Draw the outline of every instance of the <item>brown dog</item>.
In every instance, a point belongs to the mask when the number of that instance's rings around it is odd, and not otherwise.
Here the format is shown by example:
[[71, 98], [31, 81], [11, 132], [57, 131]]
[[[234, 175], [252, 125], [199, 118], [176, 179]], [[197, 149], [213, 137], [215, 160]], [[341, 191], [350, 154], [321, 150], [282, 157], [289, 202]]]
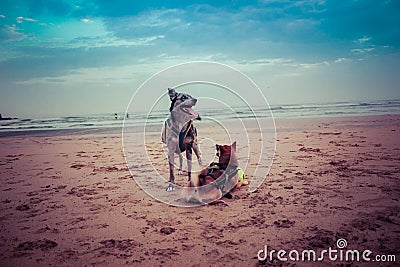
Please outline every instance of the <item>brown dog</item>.
[[210, 166], [201, 171], [196, 180], [189, 181], [187, 186], [191, 188], [187, 192], [186, 200], [189, 202], [196, 202], [204, 204], [214, 204], [224, 202], [221, 198], [224, 197], [230, 198], [232, 197], [229, 192], [234, 188], [238, 181], [237, 171], [238, 167], [238, 163], [236, 155], [236, 141], [231, 146], [227, 145], [216, 145], [217, 153], [219, 159], [219, 163], [211, 163]]

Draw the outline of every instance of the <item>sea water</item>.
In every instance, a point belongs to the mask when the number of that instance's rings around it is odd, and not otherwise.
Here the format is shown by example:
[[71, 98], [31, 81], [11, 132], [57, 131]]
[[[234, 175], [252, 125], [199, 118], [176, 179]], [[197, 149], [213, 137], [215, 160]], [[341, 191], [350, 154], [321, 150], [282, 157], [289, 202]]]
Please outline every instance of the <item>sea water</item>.
[[[380, 101], [360, 102], [342, 102], [318, 104], [307, 104], [273, 105], [269, 108], [264, 106], [252, 107], [239, 106], [230, 108], [194, 109], [204, 118], [211, 118], [214, 120], [224, 121], [232, 119], [245, 119], [264, 118], [272, 115], [276, 118], [322, 117], [378, 115], [391, 114], [400, 114], [400, 100], [384, 100]], [[115, 128], [122, 127], [124, 120], [126, 125], [132, 126], [153, 125], [162, 124], [169, 114], [167, 107], [165, 110], [147, 112], [129, 113], [128, 118], [124, 112], [120, 112], [116, 119], [113, 113], [72, 116], [67, 116], [51, 118], [22, 118], [0, 121], [0, 132], [15, 131], [49, 130], [64, 129], [80, 129]]]

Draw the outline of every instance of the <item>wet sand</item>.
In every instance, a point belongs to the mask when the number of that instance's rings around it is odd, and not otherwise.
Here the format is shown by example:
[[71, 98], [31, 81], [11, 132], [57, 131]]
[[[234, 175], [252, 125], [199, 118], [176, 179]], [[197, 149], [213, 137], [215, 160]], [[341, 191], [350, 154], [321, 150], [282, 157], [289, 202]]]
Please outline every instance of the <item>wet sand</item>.
[[[336, 239], [345, 238], [349, 249], [370, 250], [375, 254], [396, 255], [397, 263], [400, 259], [400, 115], [301, 119], [277, 119], [277, 146], [273, 167], [262, 185], [255, 193], [249, 193], [245, 186], [233, 193], [233, 199], [227, 200], [228, 205], [203, 206], [196, 208], [181, 208], [169, 206], [150, 197], [134, 182], [125, 162], [119, 132], [71, 133], [0, 137], [0, 166], [0, 266], [6, 266], [110, 266], [123, 265], [146, 266], [225, 266], [289, 265], [294, 263], [261, 261], [257, 260], [257, 252], [267, 246], [272, 249], [298, 250], [309, 249], [321, 250], [336, 246]], [[205, 128], [200, 124], [198, 128], [200, 136], [219, 136], [218, 132]], [[168, 172], [167, 162], [161, 154], [159, 158], [160, 168]], [[139, 167], [133, 174], [146, 178], [147, 172]], [[154, 134], [154, 150], [160, 146], [159, 134]], [[147, 164], [147, 157], [138, 158], [138, 166]], [[336, 266], [342, 263], [325, 261], [324, 266]], [[176, 176], [177, 183], [184, 184], [185, 176]], [[356, 267], [362, 263], [352, 263]]]

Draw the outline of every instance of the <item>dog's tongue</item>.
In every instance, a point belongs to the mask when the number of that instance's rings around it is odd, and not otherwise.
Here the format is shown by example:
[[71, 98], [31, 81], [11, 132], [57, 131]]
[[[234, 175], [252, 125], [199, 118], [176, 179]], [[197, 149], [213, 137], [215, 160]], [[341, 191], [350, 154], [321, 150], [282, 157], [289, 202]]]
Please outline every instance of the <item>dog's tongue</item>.
[[201, 119], [198, 113], [192, 109], [189, 109], [190, 114], [194, 116], [194, 119], [199, 119], [200, 120]]

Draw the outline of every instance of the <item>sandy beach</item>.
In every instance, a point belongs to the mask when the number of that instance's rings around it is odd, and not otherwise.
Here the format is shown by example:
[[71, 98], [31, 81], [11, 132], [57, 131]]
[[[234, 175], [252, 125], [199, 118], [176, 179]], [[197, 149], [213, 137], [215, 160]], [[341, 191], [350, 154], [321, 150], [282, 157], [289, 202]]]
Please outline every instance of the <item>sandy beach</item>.
[[[346, 239], [348, 249], [371, 250], [374, 255], [396, 255], [397, 262], [380, 263], [380, 266], [395, 266], [400, 261], [400, 115], [291, 119], [277, 119], [277, 144], [275, 158], [270, 172], [261, 187], [252, 194], [244, 186], [233, 193], [233, 199], [226, 200], [228, 205], [205, 206], [194, 208], [180, 208], [167, 205], [150, 197], [134, 182], [125, 162], [120, 131], [83, 134], [63, 133], [27, 136], [0, 137], [0, 165], [0, 266], [213, 266], [310, 265], [299, 262], [259, 261], [256, 254], [266, 246], [274, 250], [310, 249], [319, 250], [335, 247], [338, 239]], [[366, 262], [333, 262], [325, 260], [323, 266], [362, 265]], [[200, 136], [218, 136], [218, 133], [199, 124], [198, 128]], [[158, 168], [168, 173], [167, 161], [160, 155]], [[138, 168], [134, 175], [149, 178], [145, 169]], [[155, 152], [160, 145], [158, 132], [152, 141]], [[184, 183], [186, 176], [176, 176], [177, 183]], [[143, 156], [136, 164], [146, 164], [147, 158]]]

